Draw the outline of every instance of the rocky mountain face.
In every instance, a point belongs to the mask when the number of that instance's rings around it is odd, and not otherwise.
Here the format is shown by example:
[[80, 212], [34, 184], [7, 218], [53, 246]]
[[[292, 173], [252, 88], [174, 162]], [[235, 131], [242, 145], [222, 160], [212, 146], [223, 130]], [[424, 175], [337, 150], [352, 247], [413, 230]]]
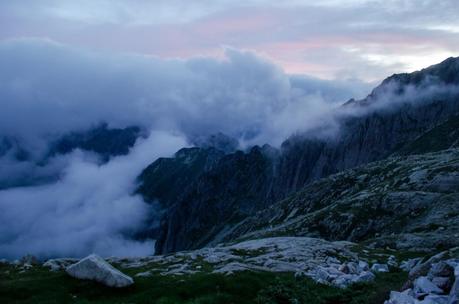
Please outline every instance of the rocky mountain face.
[[234, 153], [239, 145], [237, 140], [222, 133], [218, 133], [207, 136], [202, 136], [196, 137], [191, 140], [195, 147], [181, 149], [171, 158], [162, 157], [158, 159], [142, 171], [138, 178], [139, 187], [137, 189], [136, 193], [141, 194], [146, 202], [151, 202], [158, 201], [163, 208], [171, 206], [200, 175], [213, 169], [221, 158], [228, 154]]
[[170, 158], [160, 158], [144, 169], [138, 178], [140, 184], [136, 192], [142, 195], [147, 202], [151, 202], [158, 201], [164, 209], [174, 204], [179, 197], [183, 194], [185, 189], [197, 179], [200, 175], [213, 169], [217, 163], [224, 155], [223, 151], [212, 148], [201, 148], [195, 147], [193, 148], [184, 148], [175, 153], [174, 157]]
[[[241, 151], [222, 157], [212, 169], [201, 174], [194, 183], [185, 189], [178, 202], [169, 209], [162, 221], [157, 248], [164, 248], [164, 252], [176, 251], [184, 248], [201, 247], [212, 241], [217, 242], [219, 233], [231, 228], [232, 224], [262, 208], [268, 206], [268, 202], [273, 201], [268, 197], [272, 186], [274, 177], [273, 161], [270, 154], [271, 150], [268, 146], [264, 148], [255, 147], [246, 153]], [[171, 234], [176, 237], [170, 238]]]
[[[231, 239], [253, 230], [248, 224], [252, 216], [261, 210], [276, 208], [271, 206], [307, 186], [308, 192], [319, 195], [320, 204], [307, 210], [311, 212], [330, 206], [340, 192], [332, 190], [337, 186], [327, 179], [322, 180], [323, 190], [314, 188], [310, 183], [336, 173], [372, 162], [382, 160], [392, 155], [406, 155], [433, 152], [455, 147], [458, 143], [459, 92], [456, 87], [459, 82], [459, 59], [451, 58], [439, 64], [415, 73], [394, 75], [385, 80], [365, 99], [346, 103], [335, 114], [338, 127], [334, 129], [327, 126], [299, 135], [292, 136], [283, 143], [280, 150], [267, 146], [255, 147], [248, 151], [230, 153], [218, 149], [198, 148], [182, 152], [191, 156], [178, 156], [167, 161], [161, 160], [152, 165], [140, 176], [141, 186], [139, 191], [148, 200], [159, 199], [165, 205], [170, 206], [162, 219], [156, 249], [159, 254], [187, 249], [193, 249]], [[384, 234], [412, 232], [410, 226], [399, 225], [399, 230], [390, 231], [391, 223], [375, 223], [370, 225], [354, 222], [358, 217], [353, 218], [345, 227], [333, 222], [343, 217], [338, 216], [326, 228], [313, 221], [306, 224], [318, 227], [306, 233], [330, 239], [346, 238], [357, 241], [369, 239], [381, 229]], [[386, 193], [382, 199], [378, 193], [378, 202], [370, 206], [379, 206], [381, 200], [398, 200], [399, 204], [393, 205], [387, 210], [382, 207], [375, 207], [373, 217], [384, 217], [397, 212], [397, 208], [401, 208], [417, 206], [418, 192], [426, 192], [422, 183], [408, 195]], [[350, 183], [342, 183], [341, 191], [353, 187], [353, 178]], [[433, 198], [428, 196], [420, 205], [426, 206]], [[147, 179], [147, 172], [157, 172], [156, 177]], [[363, 188], [371, 190], [377, 179]], [[211, 165], [203, 165], [209, 157]], [[439, 241], [439, 247], [447, 240]], [[371, 172], [382, 179], [387, 178]], [[326, 199], [319, 194], [328, 195]], [[415, 162], [420, 160], [413, 160], [413, 171]]]
[[[339, 121], [339, 131], [332, 136], [318, 138], [310, 133], [292, 137], [283, 143], [279, 174], [279, 192], [291, 193], [300, 189], [306, 184], [316, 179], [360, 165], [385, 158], [401, 149], [438, 125], [445, 124], [446, 132], [452, 137], [443, 145], [453, 144], [457, 136], [454, 123], [455, 115], [459, 114], [459, 59], [451, 58], [439, 64], [412, 74], [397, 74], [386, 79], [365, 99], [348, 103], [336, 114]], [[418, 152], [406, 147], [405, 152]]]
[[439, 152], [405, 157], [394, 157], [340, 173], [319, 180], [308, 185], [300, 191], [238, 223], [232, 231], [224, 237], [224, 241], [239, 239], [255, 239], [260, 237], [289, 235], [318, 237], [330, 240], [345, 240], [369, 244], [375, 247], [417, 251], [430, 251], [459, 246], [459, 149], [451, 149]]

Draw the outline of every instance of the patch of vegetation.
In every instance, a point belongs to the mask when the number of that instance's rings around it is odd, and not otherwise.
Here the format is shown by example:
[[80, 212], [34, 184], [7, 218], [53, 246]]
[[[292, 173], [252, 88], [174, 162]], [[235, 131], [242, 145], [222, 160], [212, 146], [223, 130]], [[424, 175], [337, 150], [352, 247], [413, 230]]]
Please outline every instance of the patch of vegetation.
[[430, 256], [435, 254], [440, 251], [435, 251], [429, 254], [425, 252], [407, 251], [399, 250], [395, 250], [388, 248], [372, 248], [368, 247], [363, 244], [358, 244], [350, 248], [350, 250], [358, 254], [360, 258], [369, 261], [375, 261], [379, 263], [387, 263], [388, 258], [392, 255], [395, 256], [396, 260], [400, 262], [410, 259], [421, 257], [425, 257], [426, 255]]
[[[204, 273], [182, 276], [169, 276], [153, 275], [149, 277], [135, 277], [135, 285], [122, 289], [108, 288], [94, 282], [74, 279], [68, 276], [63, 271], [51, 272], [47, 269], [38, 267], [23, 273], [11, 266], [0, 265], [0, 303], [142, 303], [179, 304], [218, 303], [225, 304], [233, 303], [237, 304], [252, 303], [354, 303], [379, 303], [387, 297], [389, 290], [399, 289], [406, 278], [406, 274], [399, 272], [378, 275], [376, 281], [370, 284], [358, 284], [344, 290], [329, 286], [320, 285], [307, 278], [296, 278], [292, 273], [241, 272], [228, 276], [217, 274]], [[127, 273], [132, 275], [140, 270], [122, 269]]]
[[373, 283], [364, 283], [355, 284], [346, 289], [341, 289], [329, 286], [318, 284], [307, 278], [277, 278], [274, 284], [272, 284], [260, 291], [256, 299], [256, 303], [263, 304], [288, 304], [303, 303], [326, 304], [350, 304], [383, 303], [388, 297], [390, 290], [399, 290], [408, 277], [403, 272], [379, 273]]

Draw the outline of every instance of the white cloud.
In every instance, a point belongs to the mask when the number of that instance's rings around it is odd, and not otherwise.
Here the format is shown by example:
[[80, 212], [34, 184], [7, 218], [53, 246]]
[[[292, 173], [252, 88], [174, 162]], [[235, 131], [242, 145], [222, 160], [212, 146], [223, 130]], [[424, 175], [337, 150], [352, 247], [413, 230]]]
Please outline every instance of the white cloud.
[[[0, 134], [21, 137], [28, 144], [40, 137], [59, 135], [70, 130], [85, 129], [102, 121], [108, 122], [112, 126], [142, 125], [148, 129], [182, 132], [189, 137], [217, 132], [221, 132], [258, 144], [270, 143], [278, 144], [293, 132], [311, 127], [309, 117], [321, 115], [337, 103], [343, 102], [364, 90], [368, 86], [357, 82], [333, 82], [304, 77], [292, 77], [270, 62], [249, 52], [227, 49], [223, 60], [202, 57], [185, 60], [167, 60], [151, 57], [108, 54], [90, 52], [40, 40], [17, 40], [0, 43], [0, 101], [2, 110], [0, 114]], [[305, 118], [294, 124], [287, 117], [292, 112]]]
[[62, 177], [57, 183], [34, 187], [16, 188], [0, 191], [0, 257], [14, 258], [31, 253], [41, 258], [61, 256], [71, 256], [80, 257], [93, 252], [106, 256], [111, 255], [120, 255], [124, 256], [152, 254], [154, 250], [152, 240], [143, 242], [133, 240], [129, 237], [138, 229], [142, 228], [150, 210], [148, 205], [138, 196], [131, 195], [135, 187], [134, 181], [139, 172], [157, 157], [170, 155], [186, 143], [182, 138], [162, 132], [152, 132], [148, 139], [138, 141], [129, 155], [115, 158], [103, 165], [98, 165], [80, 151], [74, 151]]

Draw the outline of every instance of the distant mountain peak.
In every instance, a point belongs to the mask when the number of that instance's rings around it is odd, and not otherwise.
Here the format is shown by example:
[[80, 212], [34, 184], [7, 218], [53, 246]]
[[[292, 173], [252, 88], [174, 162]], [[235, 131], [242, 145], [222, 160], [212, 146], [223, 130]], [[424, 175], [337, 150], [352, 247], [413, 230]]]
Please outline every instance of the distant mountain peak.
[[389, 93], [391, 94], [400, 95], [404, 93], [409, 86], [421, 89], [430, 87], [433, 85], [452, 85], [459, 86], [459, 57], [451, 57], [439, 63], [415, 72], [407, 73], [399, 73], [391, 75], [382, 81], [366, 98], [359, 100], [351, 99], [343, 104], [344, 107], [355, 106], [367, 106], [372, 104], [378, 100], [382, 96]]

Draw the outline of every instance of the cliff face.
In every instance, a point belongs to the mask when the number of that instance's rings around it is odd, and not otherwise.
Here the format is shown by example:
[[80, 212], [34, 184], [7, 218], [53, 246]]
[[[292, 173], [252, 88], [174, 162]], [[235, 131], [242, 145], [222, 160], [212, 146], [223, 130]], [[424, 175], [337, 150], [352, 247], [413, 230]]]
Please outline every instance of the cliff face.
[[272, 201], [270, 194], [274, 177], [274, 165], [268, 146], [264, 149], [256, 147], [246, 153], [239, 151], [222, 158], [212, 170], [203, 173], [168, 212], [162, 221], [156, 247], [158, 252], [171, 252], [191, 248], [199, 248], [211, 242], [218, 242], [219, 235], [232, 228], [232, 224], [265, 207]]
[[[347, 102], [336, 114], [338, 125], [338, 131], [326, 136], [311, 133], [293, 136], [284, 142], [280, 151], [266, 146], [262, 148], [257, 147], [246, 153], [240, 152], [229, 154], [218, 160], [210, 170], [196, 175], [193, 182], [186, 188], [183, 195], [170, 197], [169, 200], [175, 202], [174, 206], [168, 210], [162, 221], [156, 247], [157, 253], [165, 253], [179, 250], [192, 249], [219, 242], [236, 230], [243, 219], [299, 190], [313, 181], [350, 168], [386, 158], [397, 152], [407, 154], [420, 152], [412, 147], [418, 147], [420, 142], [424, 142], [423, 152], [436, 151], [421, 138], [432, 138], [438, 131], [437, 127], [446, 124], [451, 129], [449, 138], [451, 147], [457, 138], [452, 120], [459, 114], [459, 94], [456, 86], [459, 82], [459, 59], [453, 58], [433, 67], [410, 74], [400, 74], [389, 77], [364, 100]], [[146, 188], [153, 187], [145, 183]]]
[[[279, 193], [290, 193], [298, 190], [311, 181], [356, 166], [385, 158], [408, 145], [433, 128], [444, 123], [459, 113], [459, 58], [450, 58], [439, 64], [420, 71], [409, 74], [396, 74], [386, 79], [365, 99], [346, 103], [336, 116], [339, 121], [339, 129], [336, 136], [325, 138], [314, 138], [309, 134], [292, 137], [283, 143], [280, 165]], [[405, 148], [407, 153], [418, 151]], [[456, 136], [452, 134], [451, 140]], [[454, 124], [449, 127], [454, 128]]]
[[330, 139], [314, 139], [297, 137], [287, 140], [282, 147], [282, 155], [280, 163], [278, 186], [278, 192], [284, 195], [301, 189], [305, 184], [322, 177], [347, 169], [374, 161], [383, 159], [400, 150], [410, 152], [410, 148], [403, 148], [438, 125], [446, 122], [459, 112], [459, 94], [456, 99], [448, 98], [448, 100], [437, 100], [419, 105], [407, 104], [401, 105], [398, 109], [390, 111], [382, 110], [370, 113], [362, 117], [352, 118], [347, 117], [343, 119], [338, 135]]
[[174, 204], [184, 193], [189, 186], [203, 173], [211, 170], [224, 155], [222, 151], [212, 148], [183, 148], [176, 153], [173, 158], [160, 158], [144, 169], [138, 179], [140, 185], [137, 190], [137, 193], [141, 194], [147, 202], [154, 202], [156, 199], [164, 209]]

